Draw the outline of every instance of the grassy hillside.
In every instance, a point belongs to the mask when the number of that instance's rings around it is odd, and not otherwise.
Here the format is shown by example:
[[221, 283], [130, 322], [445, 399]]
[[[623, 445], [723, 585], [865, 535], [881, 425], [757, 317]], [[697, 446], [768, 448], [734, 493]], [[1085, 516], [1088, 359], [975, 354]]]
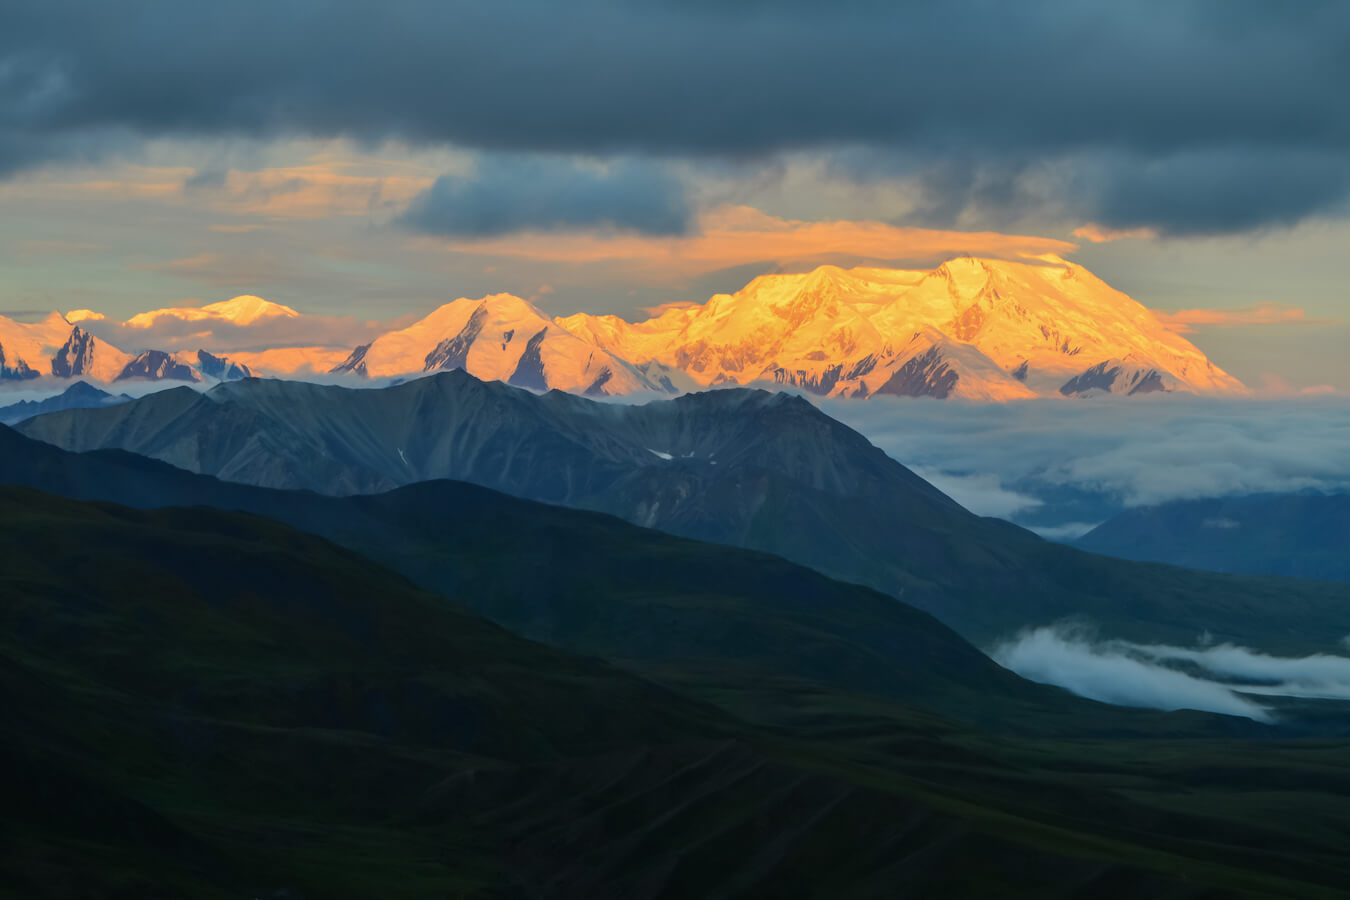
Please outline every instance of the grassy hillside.
[[[1343, 745], [992, 741], [928, 714], [791, 680], [715, 678], [713, 691], [688, 667], [672, 678], [692, 693], [717, 694], [718, 710], [619, 671], [524, 641], [321, 539], [252, 516], [199, 509], [138, 512], [3, 488], [0, 492], [0, 744], [4, 842], [0, 857], [0, 895], [29, 897], [512, 897], [597, 898], [986, 896], [1031, 897], [1330, 897], [1350, 886], [1350, 865], [1342, 855], [1350, 779]], [[758, 722], [736, 717], [738, 707], [756, 711]]]

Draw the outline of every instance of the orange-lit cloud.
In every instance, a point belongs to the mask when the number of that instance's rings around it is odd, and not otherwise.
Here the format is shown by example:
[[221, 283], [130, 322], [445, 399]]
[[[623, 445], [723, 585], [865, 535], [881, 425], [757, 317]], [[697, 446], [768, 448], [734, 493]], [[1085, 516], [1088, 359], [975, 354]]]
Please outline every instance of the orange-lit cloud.
[[1275, 302], [1265, 302], [1242, 307], [1180, 310], [1175, 312], [1154, 311], [1155, 317], [1167, 327], [1180, 334], [1194, 333], [1196, 326], [1218, 327], [1218, 328], [1282, 324], [1327, 325], [1338, 324], [1338, 320], [1308, 317], [1303, 309]]
[[686, 236], [646, 236], [618, 233], [529, 233], [499, 238], [443, 241], [429, 238], [414, 239], [421, 245], [451, 249], [455, 252], [553, 262], [625, 262], [637, 264], [655, 273], [710, 271], [753, 262], [812, 263], [841, 257], [885, 261], [919, 261], [965, 254], [1007, 257], [1071, 252], [1077, 245], [1057, 239], [989, 232], [961, 232], [896, 226], [874, 221], [804, 221], [778, 218], [745, 206], [722, 206], [700, 215], [697, 233]]
[[1075, 229], [1072, 235], [1093, 243], [1104, 243], [1124, 239], [1148, 239], [1158, 237], [1157, 231], [1152, 228], [1113, 229], [1093, 223], [1089, 223]]
[[[198, 207], [225, 214], [256, 216], [277, 220], [316, 219], [329, 216], [394, 214], [431, 185], [435, 178], [423, 173], [371, 174], [367, 163], [324, 159], [295, 166], [276, 167], [252, 171], [232, 170], [220, 173], [218, 177], [195, 183], [199, 173], [189, 167], [124, 165], [90, 179], [88, 171], [65, 174], [55, 170], [46, 176], [0, 186], [0, 198], [38, 200], [63, 195], [99, 195], [111, 198], [160, 200], [170, 204]], [[235, 225], [210, 225], [210, 230], [227, 233], [253, 230], [262, 226], [257, 224]]]
[[1301, 387], [1293, 384], [1283, 377], [1273, 373], [1268, 373], [1262, 376], [1262, 381], [1259, 393], [1264, 395], [1287, 396], [1319, 396], [1336, 394], [1340, 391], [1335, 386], [1328, 384], [1318, 384]]
[[277, 348], [250, 352], [231, 352], [228, 357], [247, 366], [256, 374], [270, 375], [301, 376], [327, 373], [350, 355], [350, 349], [316, 346], [304, 347]]

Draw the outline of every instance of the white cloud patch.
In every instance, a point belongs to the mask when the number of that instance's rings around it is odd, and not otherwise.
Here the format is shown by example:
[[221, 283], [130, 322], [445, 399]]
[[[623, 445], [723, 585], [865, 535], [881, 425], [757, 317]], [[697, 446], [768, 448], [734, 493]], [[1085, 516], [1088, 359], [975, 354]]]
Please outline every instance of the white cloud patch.
[[1005, 489], [996, 474], [973, 474], [963, 475], [948, 473], [936, 468], [917, 466], [912, 468], [914, 472], [969, 510], [983, 516], [990, 516], [1008, 519], [1022, 512], [1042, 506], [1042, 501], [1034, 497]]
[[1081, 696], [1111, 704], [1167, 710], [1192, 709], [1241, 716], [1264, 722], [1274, 721], [1273, 712], [1259, 701], [1261, 696], [1350, 700], [1350, 658], [1328, 654], [1299, 657], [1279, 657], [1231, 644], [1209, 645], [1204, 641], [1192, 648], [1097, 639], [1083, 629], [1067, 626], [1045, 626], [1027, 630], [994, 646], [989, 653], [999, 664], [1030, 680], [1059, 686]]
[[1043, 525], [1027, 526], [1033, 531], [1042, 537], [1052, 541], [1071, 542], [1095, 529], [1102, 522], [1066, 522], [1061, 524], [1047, 526]]
[[[893, 398], [819, 401], [824, 411], [858, 430], [899, 462], [933, 476], [960, 480], [980, 476], [1004, 491], [1043, 500], [1039, 513], [1052, 512], [1054, 494], [1067, 489], [1097, 496], [1116, 509], [1186, 499], [1307, 490], [1350, 491], [1350, 403], [1343, 398], [1221, 399], [1169, 395], [1152, 398], [1102, 398], [1094, 400], [1032, 400], [996, 406], [955, 403], [919, 403]], [[1066, 525], [1039, 515], [1037, 521], [1050, 525]]]

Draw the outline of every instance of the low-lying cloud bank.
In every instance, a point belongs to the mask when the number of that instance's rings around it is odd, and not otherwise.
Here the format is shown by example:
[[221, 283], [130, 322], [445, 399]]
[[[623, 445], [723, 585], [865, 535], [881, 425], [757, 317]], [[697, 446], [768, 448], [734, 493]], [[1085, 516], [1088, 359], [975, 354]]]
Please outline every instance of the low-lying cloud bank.
[[[833, 400], [820, 401], [823, 411], [858, 430], [898, 461], [953, 489], [953, 495], [974, 512], [1011, 518], [1035, 528], [1101, 520], [1121, 509], [1175, 500], [1308, 490], [1339, 492], [1350, 490], [1350, 401], [1343, 397], [1268, 399], [1218, 399], [1170, 395], [1156, 398], [1104, 398], [1078, 401], [1034, 400], [997, 406], [875, 398], [864, 403]], [[1069, 504], [1090, 497], [1094, 503]]]
[[999, 664], [1032, 681], [1060, 686], [1078, 695], [1111, 704], [1167, 710], [1190, 709], [1240, 716], [1264, 722], [1275, 721], [1271, 709], [1259, 702], [1260, 696], [1350, 700], [1350, 658], [1325, 653], [1300, 658], [1278, 657], [1230, 644], [1189, 648], [1098, 639], [1082, 628], [1070, 626], [1044, 626], [1026, 630], [992, 648], [989, 653]]

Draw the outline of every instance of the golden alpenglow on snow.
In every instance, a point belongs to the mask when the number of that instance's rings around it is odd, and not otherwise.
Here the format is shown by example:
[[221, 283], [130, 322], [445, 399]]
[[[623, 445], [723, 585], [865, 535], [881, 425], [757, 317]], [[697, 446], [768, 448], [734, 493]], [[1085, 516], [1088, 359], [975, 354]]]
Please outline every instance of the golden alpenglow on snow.
[[1052, 900], [1350, 898], [1350, 309], [1344, 262], [1350, 242], [1350, 2], [742, 0], [0, 0], [0, 833], [0, 897], [537, 900]]
[[703, 305], [668, 310], [658, 317], [633, 325], [615, 316], [576, 315], [558, 320], [570, 331], [637, 365], [655, 362], [678, 369], [699, 385], [775, 382], [830, 396], [857, 397], [885, 394], [994, 401], [1096, 390], [1123, 393], [1176, 390], [1203, 393], [1241, 393], [1244, 387], [1183, 338], [1163, 326], [1146, 308], [1077, 265], [1054, 256], [1018, 262], [959, 257], [928, 271], [823, 266], [805, 275], [763, 275], [735, 294], [719, 294]]

